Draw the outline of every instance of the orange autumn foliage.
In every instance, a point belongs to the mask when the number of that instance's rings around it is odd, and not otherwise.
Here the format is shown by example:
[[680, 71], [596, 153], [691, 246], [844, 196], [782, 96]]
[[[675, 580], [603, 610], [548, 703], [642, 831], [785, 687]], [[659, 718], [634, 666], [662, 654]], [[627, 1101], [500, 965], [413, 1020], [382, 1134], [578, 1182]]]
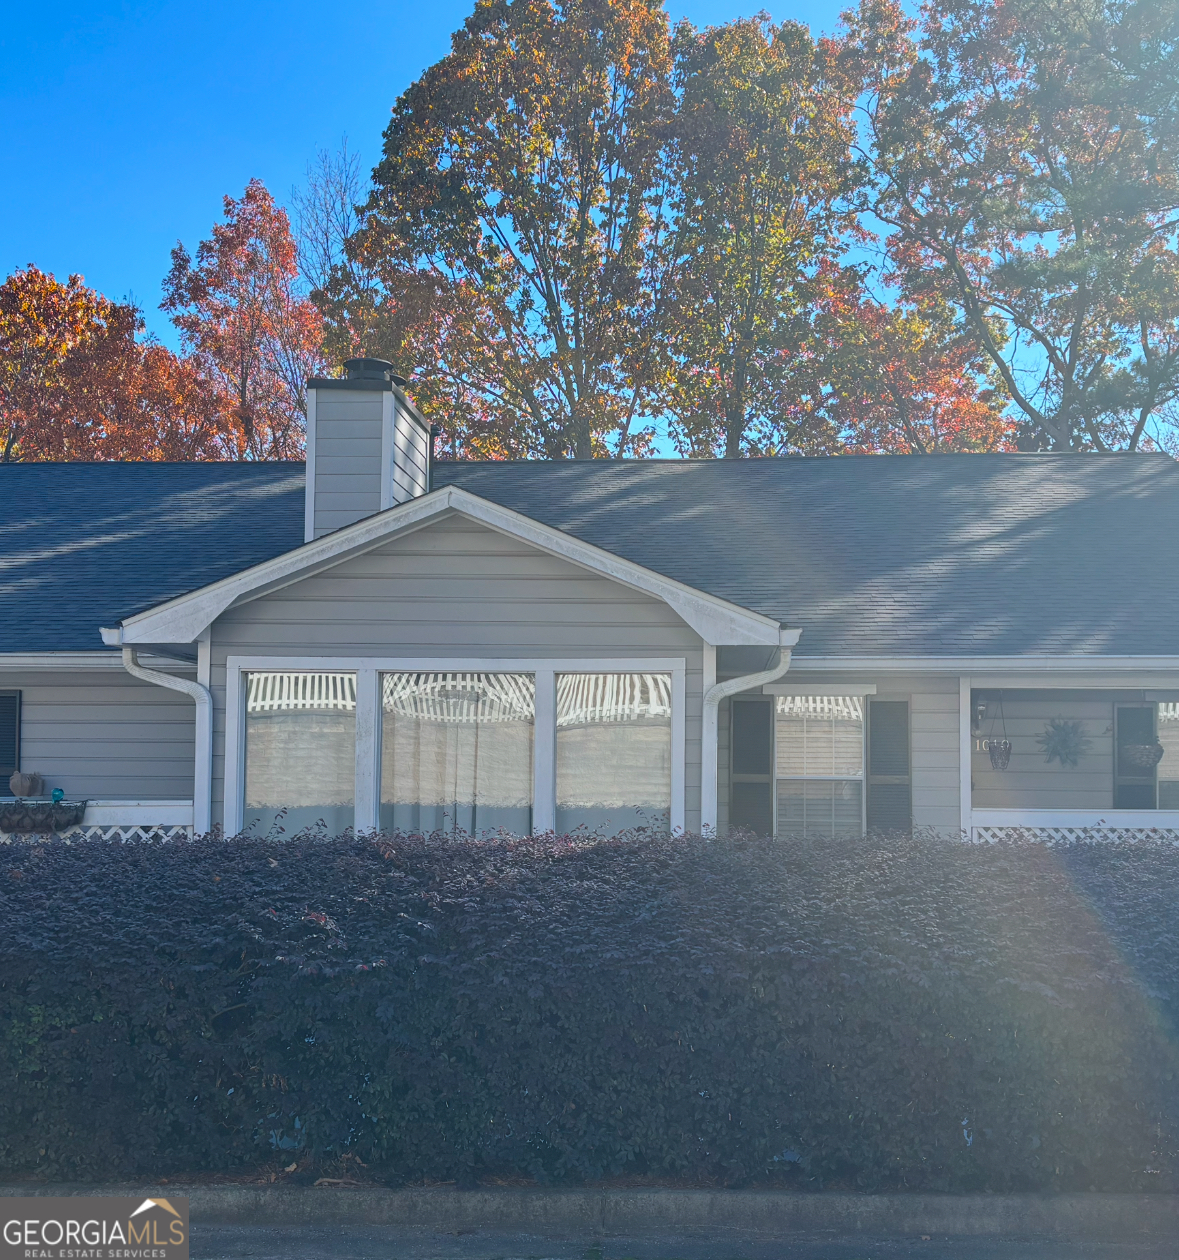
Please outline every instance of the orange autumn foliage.
[[200, 376], [195, 366], [156, 343], [137, 339], [144, 322], [134, 304], [113, 302], [84, 284], [81, 276], [73, 275], [64, 283], [31, 264], [8, 277], [0, 287], [0, 462], [76, 460], [181, 460], [226, 458], [223, 398]]
[[304, 438], [304, 391], [306, 378], [323, 371], [323, 319], [316, 307], [296, 291], [299, 274], [297, 252], [287, 215], [260, 181], [251, 179], [241, 199], [224, 197], [224, 221], [214, 225], [211, 237], [199, 243], [194, 259], [179, 242], [172, 251], [172, 268], [164, 282], [165, 297], [161, 305], [180, 332], [188, 354], [228, 402], [229, 442], [236, 459], [301, 458]]
[[1015, 450], [1016, 427], [996, 390], [985, 387], [987, 361], [975, 339], [955, 321], [944, 303], [908, 301], [889, 306], [872, 297], [853, 268], [821, 267], [815, 288], [812, 326], [818, 337], [809, 372], [819, 372], [822, 384], [820, 409], [838, 436], [846, 452], [921, 454]]

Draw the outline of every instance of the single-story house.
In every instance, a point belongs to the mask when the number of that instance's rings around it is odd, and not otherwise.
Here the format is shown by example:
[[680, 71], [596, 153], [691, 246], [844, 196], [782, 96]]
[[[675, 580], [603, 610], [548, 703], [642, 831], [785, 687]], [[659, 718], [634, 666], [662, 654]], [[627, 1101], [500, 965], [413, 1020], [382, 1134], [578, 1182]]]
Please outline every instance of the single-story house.
[[0, 789], [20, 769], [76, 803], [82, 832], [303, 829], [613, 830], [641, 823], [680, 830], [839, 833], [914, 826], [984, 838], [1023, 828], [1057, 836], [1095, 827], [1119, 835], [1179, 827], [1179, 465], [1163, 454], [882, 456], [701, 461], [446, 462], [433, 460], [429, 427], [384, 362], [353, 359], [344, 378], [309, 383], [307, 463], [8, 464], [0, 467]]

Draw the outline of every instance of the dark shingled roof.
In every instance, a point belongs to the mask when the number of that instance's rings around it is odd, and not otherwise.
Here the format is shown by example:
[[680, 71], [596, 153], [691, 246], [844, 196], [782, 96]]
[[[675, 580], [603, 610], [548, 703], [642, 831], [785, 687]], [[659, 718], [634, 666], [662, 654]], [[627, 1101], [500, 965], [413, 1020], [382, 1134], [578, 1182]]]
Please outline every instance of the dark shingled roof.
[[[703, 590], [804, 629], [799, 655], [905, 656], [1063, 654], [1179, 655], [1179, 467], [1165, 455], [944, 455], [705, 461], [446, 463], [436, 465], [435, 485], [457, 485]], [[0, 465], [0, 652], [100, 649], [99, 628], [302, 544], [304, 467], [300, 464], [138, 464]]]
[[1179, 655], [1179, 466], [1166, 455], [979, 455], [975, 454], [693, 461], [437, 464], [435, 484], [456, 484], [667, 575], [802, 629], [799, 656], [892, 656], [1072, 654]]
[[102, 650], [99, 627], [116, 625], [122, 618], [220, 579], [303, 543], [304, 471], [303, 463], [141, 463], [0, 464], [0, 652]]

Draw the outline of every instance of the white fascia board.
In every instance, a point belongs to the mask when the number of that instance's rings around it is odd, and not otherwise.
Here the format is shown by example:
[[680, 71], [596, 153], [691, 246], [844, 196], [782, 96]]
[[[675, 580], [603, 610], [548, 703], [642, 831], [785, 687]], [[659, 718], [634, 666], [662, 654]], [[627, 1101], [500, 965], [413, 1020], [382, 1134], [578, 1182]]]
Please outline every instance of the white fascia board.
[[816, 671], [828, 672], [913, 673], [925, 672], [954, 674], [993, 672], [1012, 674], [1061, 673], [1084, 674], [1129, 671], [1147, 672], [1179, 670], [1179, 656], [1137, 656], [1115, 655], [1057, 656], [835, 657], [795, 656], [792, 660], [791, 672]]
[[[101, 651], [79, 652], [46, 652], [0, 653], [0, 670], [19, 669], [28, 671], [62, 669], [66, 670], [123, 669], [121, 652]], [[195, 662], [189, 662], [170, 657], [156, 657], [150, 654], [144, 654], [141, 659], [152, 664], [152, 668], [168, 670], [195, 670]]]
[[728, 645], [778, 645], [798, 631], [783, 631], [777, 621], [692, 588], [457, 487], [446, 487], [367, 518], [261, 564], [125, 620], [121, 626], [120, 643], [190, 643], [227, 609], [290, 584], [426, 525], [445, 514], [456, 513], [665, 602], [708, 643]]

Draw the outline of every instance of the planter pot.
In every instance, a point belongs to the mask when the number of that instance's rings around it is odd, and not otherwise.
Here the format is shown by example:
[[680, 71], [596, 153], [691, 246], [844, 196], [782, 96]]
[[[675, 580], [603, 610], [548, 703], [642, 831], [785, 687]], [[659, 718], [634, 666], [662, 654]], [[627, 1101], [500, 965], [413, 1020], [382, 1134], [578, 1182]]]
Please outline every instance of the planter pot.
[[1007, 739], [998, 740], [990, 739], [988, 743], [988, 751], [993, 769], [1002, 771], [1008, 768], [1012, 748], [1011, 741]]
[[50, 834], [68, 829], [82, 822], [86, 807], [86, 801], [35, 801], [19, 799], [10, 803], [0, 803], [0, 833]]
[[1158, 742], [1147, 744], [1130, 744], [1122, 745], [1120, 752], [1123, 759], [1127, 764], [1146, 772], [1153, 770], [1158, 764], [1164, 755], [1164, 747]]
[[21, 798], [36, 797], [42, 794], [43, 788], [43, 780], [40, 774], [33, 772], [22, 772], [18, 770], [13, 773], [9, 780], [9, 787], [14, 796]]

